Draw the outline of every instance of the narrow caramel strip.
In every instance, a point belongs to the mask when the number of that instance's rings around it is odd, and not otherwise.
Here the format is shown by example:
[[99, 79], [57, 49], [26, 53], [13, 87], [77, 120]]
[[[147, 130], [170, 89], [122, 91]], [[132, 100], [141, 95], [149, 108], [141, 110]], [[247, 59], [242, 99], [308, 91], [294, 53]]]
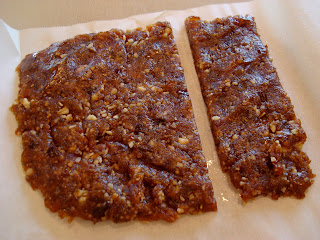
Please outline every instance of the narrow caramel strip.
[[301, 149], [306, 139], [306, 135], [301, 126], [300, 120], [296, 118], [291, 102], [281, 85], [276, 70], [270, 60], [267, 47], [263, 45], [259, 37], [254, 20], [251, 16], [235, 16], [215, 20], [211, 22], [201, 20], [197, 17], [188, 17], [185, 22], [197, 72], [200, 82], [203, 96], [206, 104], [212, 130], [221, 165], [223, 171], [228, 173], [234, 186], [240, 190], [242, 199], [247, 201], [261, 195], [270, 195], [274, 200], [281, 196], [294, 196], [298, 198], [304, 198], [306, 189], [312, 184], [314, 176], [309, 166], [310, 160]]

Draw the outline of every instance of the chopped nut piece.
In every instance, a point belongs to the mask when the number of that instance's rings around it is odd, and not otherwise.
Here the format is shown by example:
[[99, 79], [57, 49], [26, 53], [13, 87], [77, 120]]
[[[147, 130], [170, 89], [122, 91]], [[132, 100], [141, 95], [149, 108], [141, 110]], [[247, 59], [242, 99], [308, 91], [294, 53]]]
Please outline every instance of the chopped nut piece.
[[32, 135], [36, 135], [36, 131], [34, 130], [30, 130], [30, 132]]
[[111, 131], [106, 131], [106, 134], [111, 135], [113, 135], [113, 132]]
[[276, 131], [276, 127], [273, 122], [270, 124], [270, 129], [274, 134]]
[[110, 93], [114, 95], [116, 94], [118, 90], [116, 88], [112, 88]]
[[239, 136], [236, 134], [235, 133], [232, 137], [233, 140], [234, 138], [234, 140], [238, 138]]
[[297, 129], [293, 129], [292, 128], [291, 133], [295, 135], [298, 134], [298, 130]]
[[185, 165], [183, 163], [179, 162], [177, 163], [177, 167], [183, 167]]
[[28, 168], [26, 171], [26, 175], [29, 176], [33, 174], [34, 172], [35, 171], [31, 168]]
[[94, 160], [94, 164], [96, 165], [100, 163], [102, 163], [102, 158], [103, 157], [99, 156]]
[[64, 107], [58, 111], [58, 115], [64, 115], [69, 114], [69, 109], [66, 107]]
[[87, 199], [88, 198], [84, 196], [79, 198], [79, 202], [82, 203], [86, 201]]
[[165, 33], [169, 35], [172, 31], [171, 28], [165, 28]]
[[142, 86], [138, 86], [138, 90], [142, 91], [146, 91], [146, 88]]
[[68, 121], [71, 121], [73, 119], [72, 114], [68, 114], [66, 117], [67, 122]]
[[90, 114], [89, 116], [88, 114], [87, 120], [97, 120], [97, 117], [94, 115]]
[[98, 94], [93, 94], [91, 98], [93, 102], [94, 101], [97, 101], [99, 98]]
[[30, 103], [28, 99], [27, 98], [23, 98], [21, 102], [23, 106], [27, 109], [31, 108], [30, 107]]
[[180, 213], [184, 213], [184, 209], [180, 208], [177, 208], [177, 212]]
[[213, 116], [211, 119], [215, 121], [220, 120], [220, 117], [218, 116]]
[[150, 146], [155, 146], [155, 144], [153, 140], [150, 140], [149, 143]]
[[185, 138], [179, 138], [179, 143], [183, 145], [185, 145], [189, 143], [189, 139]]
[[132, 148], [133, 148], [134, 144], [133, 140], [132, 142], [131, 140], [128, 144], [129, 147]]

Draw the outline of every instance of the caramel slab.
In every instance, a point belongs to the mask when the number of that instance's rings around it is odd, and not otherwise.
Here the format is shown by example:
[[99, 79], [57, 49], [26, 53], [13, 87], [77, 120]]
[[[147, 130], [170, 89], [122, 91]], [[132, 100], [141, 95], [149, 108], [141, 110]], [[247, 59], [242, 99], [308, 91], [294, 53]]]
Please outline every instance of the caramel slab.
[[95, 222], [108, 219], [116, 222], [127, 221], [135, 219], [148, 221], [161, 219], [170, 222], [176, 220], [180, 214], [216, 211], [216, 205], [206, 163], [202, 151], [180, 61], [170, 25], [164, 21], [143, 29], [126, 32], [115, 30], [94, 34], [80, 35], [68, 40], [53, 44], [48, 48], [26, 56], [17, 69], [20, 79], [19, 92], [17, 102], [12, 108], [18, 122], [17, 134], [21, 134], [23, 143], [22, 163], [26, 174], [26, 178], [33, 188], [41, 191], [45, 199], [46, 207], [71, 221], [75, 216]]
[[185, 22], [196, 68], [207, 110], [222, 170], [228, 173], [234, 186], [240, 190], [242, 199], [247, 201], [261, 195], [271, 195], [272, 199], [277, 199], [281, 196], [293, 196], [297, 198], [304, 198], [306, 189], [312, 184], [314, 176], [309, 166], [310, 160], [301, 148], [306, 139], [306, 135], [301, 126], [300, 120], [296, 117], [290, 100], [280, 83], [278, 75], [270, 59], [267, 48], [260, 39], [254, 19], [250, 16], [236, 16], [219, 19], [210, 22], [204, 21], [197, 17], [188, 17]]

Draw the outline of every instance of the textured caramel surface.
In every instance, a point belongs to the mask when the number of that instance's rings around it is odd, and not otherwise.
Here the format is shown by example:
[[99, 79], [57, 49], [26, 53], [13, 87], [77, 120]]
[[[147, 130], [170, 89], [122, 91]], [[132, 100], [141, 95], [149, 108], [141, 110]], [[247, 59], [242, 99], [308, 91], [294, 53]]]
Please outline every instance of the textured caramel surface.
[[23, 143], [22, 163], [26, 173], [26, 178], [33, 188], [41, 191], [45, 199], [45, 205], [53, 212], [58, 212], [61, 217], [66, 217], [70, 220], [77, 216], [95, 222], [108, 219], [117, 222], [135, 219], [144, 220], [155, 220], [162, 219], [170, 222], [176, 220], [181, 213], [196, 213], [216, 210], [216, 205], [205, 159], [204, 159], [188, 93], [186, 87], [183, 72], [170, 25], [164, 22], [147, 27], [144, 31], [139, 29], [125, 33], [120, 30], [113, 30], [96, 34], [80, 35], [60, 43], [55, 43], [45, 50], [26, 56], [17, 69], [20, 79], [19, 92], [17, 102], [12, 108], [18, 122], [17, 134], [21, 134]]
[[304, 198], [306, 189], [312, 184], [314, 175], [309, 166], [310, 160], [301, 148], [306, 139], [306, 135], [301, 126], [300, 120], [296, 118], [291, 102], [281, 85], [276, 70], [270, 60], [267, 47], [263, 45], [259, 37], [254, 20], [251, 16], [236, 16], [213, 20], [212, 22], [202, 21], [197, 17], [189, 17], [186, 21], [186, 26], [196, 68], [201, 85], [203, 96], [206, 104], [212, 130], [222, 169], [229, 174], [233, 185], [241, 191], [242, 200], [246, 201], [261, 195], [270, 195], [274, 199], [283, 196], [294, 196], [298, 198]]

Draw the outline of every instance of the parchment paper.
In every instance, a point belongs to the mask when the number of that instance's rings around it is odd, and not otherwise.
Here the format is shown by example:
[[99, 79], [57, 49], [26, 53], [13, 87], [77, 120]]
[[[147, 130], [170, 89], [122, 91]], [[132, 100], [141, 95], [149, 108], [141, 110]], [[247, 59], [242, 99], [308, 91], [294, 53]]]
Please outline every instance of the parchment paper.
[[[30, 29], [16, 31], [0, 20], [0, 68], [1, 72], [0, 87], [0, 150], [1, 154], [0, 167], [0, 239], [75, 239], [79, 240], [86, 239], [320, 239], [319, 181], [317, 176], [314, 184], [308, 189], [306, 199], [282, 198], [276, 201], [266, 197], [261, 197], [244, 205], [239, 195], [230, 182], [226, 174], [222, 173], [216, 153], [190, 50], [184, 24], [184, 19], [192, 14], [208, 20], [229, 15], [250, 14], [255, 17], [262, 40], [268, 45], [283, 86], [293, 102], [297, 116], [302, 120], [302, 124], [308, 136], [304, 149], [312, 161], [311, 166], [315, 174], [319, 175], [319, 155], [317, 149], [320, 145], [320, 127], [318, 122], [320, 114], [320, 70], [319, 66], [320, 48], [320, 23], [318, 15], [319, 11], [309, 1], [290, 1], [262, 0], [260, 1], [227, 5], [214, 5], [183, 11], [168, 11], [131, 17], [123, 20], [95, 22], [64, 27]], [[47, 48], [51, 43], [73, 37], [77, 34], [104, 31], [114, 28], [131, 29], [164, 20], [169, 21], [172, 25], [192, 101], [204, 151], [208, 164], [218, 206], [218, 212], [207, 213], [194, 216], [187, 215], [170, 224], [162, 221], [148, 223], [136, 222], [117, 224], [107, 221], [95, 224], [79, 219], [74, 220], [71, 224], [52, 213], [44, 206], [43, 197], [38, 191], [33, 191], [26, 181], [20, 160], [22, 150], [20, 137], [15, 136], [14, 132], [17, 126], [13, 115], [8, 109], [16, 97], [18, 89], [18, 79], [14, 70], [25, 54]]]

